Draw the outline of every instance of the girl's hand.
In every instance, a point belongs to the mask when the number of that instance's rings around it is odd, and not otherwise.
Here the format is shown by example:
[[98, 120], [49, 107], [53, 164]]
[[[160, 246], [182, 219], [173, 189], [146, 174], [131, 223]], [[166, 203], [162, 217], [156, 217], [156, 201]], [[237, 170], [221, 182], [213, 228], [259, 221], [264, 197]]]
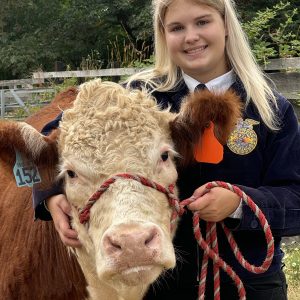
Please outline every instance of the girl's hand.
[[70, 225], [71, 207], [64, 194], [60, 194], [51, 197], [46, 200], [46, 204], [50, 212], [56, 229], [63, 243], [67, 246], [78, 248], [82, 245], [78, 238], [77, 232], [73, 229], [72, 229]]
[[191, 198], [195, 199], [188, 207], [191, 211], [196, 211], [199, 213], [199, 217], [204, 220], [210, 222], [218, 222], [223, 220], [234, 212], [238, 207], [240, 203], [240, 198], [238, 195], [231, 191], [221, 187], [215, 187], [209, 190], [205, 188], [206, 184], [195, 190], [193, 195]]

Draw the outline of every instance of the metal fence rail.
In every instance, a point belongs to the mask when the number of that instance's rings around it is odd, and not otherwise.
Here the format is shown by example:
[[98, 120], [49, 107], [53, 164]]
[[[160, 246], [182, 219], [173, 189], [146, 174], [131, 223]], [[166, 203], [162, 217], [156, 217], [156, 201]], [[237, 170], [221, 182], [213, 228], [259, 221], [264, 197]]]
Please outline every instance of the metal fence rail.
[[0, 89], [1, 115], [0, 113], [1, 118], [8, 118], [14, 116], [8, 114], [16, 109], [20, 109], [24, 111], [24, 116], [30, 115], [30, 107], [40, 105], [47, 103], [47, 101], [42, 102], [36, 99], [37, 97], [42, 98], [42, 94], [48, 93], [52, 95], [49, 100], [51, 100], [55, 92], [53, 88], [35, 88], [19, 89], [14, 89], [10, 88], [10, 89]]

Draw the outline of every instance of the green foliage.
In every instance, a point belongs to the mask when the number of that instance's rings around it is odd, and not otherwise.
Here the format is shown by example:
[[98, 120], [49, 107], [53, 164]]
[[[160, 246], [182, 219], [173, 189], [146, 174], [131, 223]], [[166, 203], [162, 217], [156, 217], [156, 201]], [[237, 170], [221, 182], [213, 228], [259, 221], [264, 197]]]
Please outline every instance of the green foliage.
[[292, 27], [298, 14], [298, 9], [296, 8], [291, 9], [291, 5], [290, 2], [280, 2], [271, 8], [267, 8], [263, 10], [259, 10], [251, 20], [243, 23], [243, 28], [248, 36], [251, 47], [255, 56], [259, 62], [266, 63], [269, 58], [279, 57], [282, 58], [296, 56], [300, 56], [300, 52], [299, 29], [296, 33], [292, 31]]
[[150, 66], [153, 66], [154, 64], [154, 55], [151, 55], [150, 57], [141, 61], [137, 61], [133, 62], [133, 67], [138, 68], [146, 68]]
[[74, 69], [95, 62], [105, 68], [109, 64], [107, 44], [117, 36], [121, 40], [125, 39], [127, 44], [137, 41], [135, 46], [138, 51], [144, 43], [152, 45], [151, 23], [150, 8], [150, 0], [145, 1], [135, 0], [120, 1], [114, 0], [55, 0], [51, 1], [45, 0], [15, 0], [1, 2], [0, 11], [0, 79], [23, 78], [28, 76], [37, 69], [45, 71], [53, 71], [56, 60], [60, 61]]
[[298, 13], [298, 9], [294, 8], [291, 12], [287, 13], [283, 13], [285, 18], [283, 23], [280, 23], [279, 27], [274, 30], [274, 31], [270, 33], [270, 35], [273, 41], [278, 47], [278, 51], [279, 57], [287, 57], [298, 56], [300, 53], [300, 47], [299, 32], [296, 34], [290, 31], [290, 26], [294, 24], [295, 18], [299, 17]]
[[26, 97], [25, 99], [23, 98], [24, 103], [26, 108], [28, 112], [23, 108], [19, 107], [12, 109], [8, 112], [7, 111], [7, 116], [14, 119], [21, 120], [22, 120], [38, 111], [44, 106], [52, 101], [56, 93], [54, 88], [54, 91], [48, 90], [50, 91], [38, 93], [32, 93], [31, 96]]
[[55, 94], [56, 94], [65, 90], [70, 87], [77, 86], [78, 84], [78, 78], [72, 77], [70, 78], [65, 78], [62, 83], [57, 84], [57, 83], [53, 82], [49, 85], [55, 90]]
[[101, 58], [100, 52], [97, 50], [91, 50], [91, 53], [87, 55], [87, 57], [86, 58], [82, 58], [82, 60], [80, 64], [80, 69], [83, 70], [96, 70], [101, 69], [101, 68], [103, 64], [103, 60]]
[[117, 36], [114, 41], [110, 41], [108, 48], [109, 57], [108, 59], [111, 63], [111, 67], [137, 67], [137, 65], [145, 64], [149, 60], [151, 56], [152, 50], [150, 46], [146, 45], [146, 42], [142, 43], [139, 50], [137, 47], [137, 43], [129, 42], [128, 44], [124, 38], [123, 43], [120, 43]]
[[[45, 33], [50, 21], [50, 25], [54, 20], [54, 16], [58, 14], [60, 6], [58, 0], [50, 1], [22, 1], [7, 1], [1, 4], [1, 14], [0, 18], [1, 22], [0, 47], [0, 72], [9, 76], [3, 79], [9, 79], [9, 77], [17, 77], [29, 75], [32, 69], [39, 67], [42, 61], [48, 61], [53, 58], [54, 52], [49, 46], [49, 42]], [[53, 15], [52, 19], [50, 11]]]
[[[151, 0], [51, 0], [8, 0], [1, 2], [0, 11], [0, 79], [9, 79], [30, 77], [32, 73], [38, 69], [44, 71], [54, 71], [56, 62], [60, 62], [74, 70], [79, 69], [117, 67], [138, 67], [151, 64], [153, 51], [153, 37], [151, 9]], [[300, 52], [299, 29], [300, 23], [299, 14], [300, 4], [299, 0], [290, 0], [290, 2], [283, 3], [276, 0], [255, 0], [251, 1], [241, 0], [236, 0], [237, 6], [254, 53], [260, 62], [264, 62], [273, 57], [282, 57], [299, 56]]]

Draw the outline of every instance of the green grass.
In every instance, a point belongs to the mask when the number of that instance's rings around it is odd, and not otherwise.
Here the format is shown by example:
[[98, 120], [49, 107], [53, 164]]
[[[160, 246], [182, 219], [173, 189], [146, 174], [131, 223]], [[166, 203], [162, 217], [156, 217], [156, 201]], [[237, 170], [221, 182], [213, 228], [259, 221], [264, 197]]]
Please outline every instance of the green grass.
[[300, 280], [300, 243], [295, 241], [291, 242], [293, 243], [288, 244], [282, 243], [282, 248], [285, 253], [284, 260], [283, 260], [285, 264], [284, 271], [285, 272], [288, 284], [288, 299], [291, 300], [296, 300], [300, 299], [300, 284], [299, 286]]

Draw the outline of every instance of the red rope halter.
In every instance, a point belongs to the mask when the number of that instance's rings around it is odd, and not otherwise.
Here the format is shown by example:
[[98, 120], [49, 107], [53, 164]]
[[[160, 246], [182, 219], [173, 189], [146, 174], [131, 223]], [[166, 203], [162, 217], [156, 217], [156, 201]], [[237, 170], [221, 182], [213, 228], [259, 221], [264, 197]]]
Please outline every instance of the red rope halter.
[[[234, 271], [218, 254], [218, 243], [217, 238], [216, 223], [207, 221], [206, 236], [205, 240], [202, 236], [199, 225], [200, 221], [199, 214], [194, 211], [193, 216], [194, 235], [199, 245], [204, 251], [201, 270], [199, 288], [199, 299], [204, 299], [206, 285], [207, 267], [209, 258], [213, 260], [214, 282], [214, 300], [220, 300], [220, 278], [219, 269], [222, 268], [232, 279], [236, 284], [240, 300], [246, 300], [246, 294], [244, 286], [238, 275]], [[259, 266], [251, 265], [243, 256], [238, 247], [229, 229], [225, 226], [224, 222], [220, 222], [235, 256], [238, 261], [244, 268], [250, 272], [258, 274], [267, 271], [272, 261], [274, 253], [274, 242], [270, 227], [265, 217], [253, 200], [237, 187], [225, 182], [218, 181], [214, 181], [207, 184], [206, 188], [211, 189], [214, 187], [223, 187], [237, 194], [250, 208], [258, 219], [264, 231], [267, 244], [267, 252], [264, 262]], [[174, 185], [165, 188], [159, 184], [152, 181], [141, 176], [124, 173], [125, 174], [118, 174], [105, 181], [96, 192], [92, 195], [83, 209], [79, 210], [79, 217], [80, 223], [84, 224], [88, 222], [90, 217], [90, 210], [93, 205], [108, 188], [113, 183], [119, 178], [135, 180], [146, 186], [150, 187], [159, 191], [166, 195], [173, 210], [171, 218], [171, 229], [172, 231], [177, 220], [185, 211], [184, 207], [193, 201], [189, 199], [180, 202], [173, 193]]]

